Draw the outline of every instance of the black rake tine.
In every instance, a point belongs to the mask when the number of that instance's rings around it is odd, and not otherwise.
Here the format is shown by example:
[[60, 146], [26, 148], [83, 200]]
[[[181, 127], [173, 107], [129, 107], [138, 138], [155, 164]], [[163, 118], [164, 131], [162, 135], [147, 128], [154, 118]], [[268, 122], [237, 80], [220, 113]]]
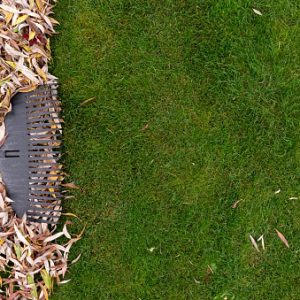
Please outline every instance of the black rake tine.
[[[53, 212], [62, 213], [63, 211], [61, 207], [61, 205], [49, 205], [41, 204], [36, 206], [30, 205], [27, 211], [35, 211], [46, 212], [50, 211]], [[58, 208], [60, 209], [57, 209]]]
[[61, 206], [61, 201], [56, 201], [56, 204], [55, 201], [50, 202], [44, 201], [28, 201], [30, 202], [30, 206], [50, 206], [54, 207], [57, 206]]
[[[36, 223], [44, 223], [52, 225], [58, 225], [58, 221], [50, 221], [46, 220], [36, 219], [30, 216], [27, 218], [29, 222]], [[50, 215], [49, 218], [52, 218]]]
[[29, 117], [28, 121], [27, 119], [27, 124], [37, 123], [37, 122], [41, 123], [45, 122], [54, 121], [55, 124], [55, 121], [53, 120], [57, 120], [61, 122], [62, 120], [58, 115], [57, 117], [45, 118], [44, 117], [32, 118]]

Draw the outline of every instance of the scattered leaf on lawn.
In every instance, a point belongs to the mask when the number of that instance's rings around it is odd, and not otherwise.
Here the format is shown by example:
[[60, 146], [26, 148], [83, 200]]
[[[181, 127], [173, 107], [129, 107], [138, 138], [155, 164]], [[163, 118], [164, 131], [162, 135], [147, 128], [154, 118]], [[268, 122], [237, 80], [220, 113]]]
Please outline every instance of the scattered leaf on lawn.
[[144, 125], [143, 128], [140, 129], [141, 133], [142, 132], [149, 128], [149, 124], [148, 123]]
[[81, 254], [80, 254], [76, 257], [78, 258], [75, 258], [72, 262], [71, 260], [71, 264], [74, 264], [79, 261], [79, 260], [81, 256]]
[[285, 245], [288, 249], [289, 248], [289, 244], [287, 240], [283, 234], [275, 228], [275, 230], [277, 234], [280, 239]]
[[258, 239], [257, 242], [260, 242], [261, 240], [262, 247], [264, 251], [265, 249], [264, 236], [265, 235], [261, 235]]
[[86, 100], [85, 100], [79, 104], [81, 105], [79, 106], [83, 106], [91, 102], [97, 98], [95, 97], [91, 97], [93, 98], [90, 98]]
[[278, 194], [282, 191], [279, 189], [278, 190], [274, 192], [274, 194]]
[[63, 184], [61, 185], [67, 188], [74, 189], [79, 189], [79, 187], [72, 182], [70, 183]]
[[240, 200], [242, 199], [238, 200], [233, 203], [231, 207], [234, 209], [237, 208], [239, 202], [243, 200]]
[[253, 8], [253, 12], [258, 15], [261, 16], [262, 16], [262, 15], [261, 11], [258, 10]]
[[70, 279], [62, 281], [61, 281], [57, 284], [61, 285], [66, 284], [72, 280]]
[[296, 197], [290, 197], [289, 200], [298, 200], [300, 198]]
[[259, 249], [257, 243], [253, 237], [251, 236], [253, 235], [249, 235], [250, 239], [251, 242], [255, 249], [259, 252], [261, 251]]
[[80, 220], [80, 218], [76, 215], [72, 213], [62, 213], [62, 215], [67, 216], [74, 217]]

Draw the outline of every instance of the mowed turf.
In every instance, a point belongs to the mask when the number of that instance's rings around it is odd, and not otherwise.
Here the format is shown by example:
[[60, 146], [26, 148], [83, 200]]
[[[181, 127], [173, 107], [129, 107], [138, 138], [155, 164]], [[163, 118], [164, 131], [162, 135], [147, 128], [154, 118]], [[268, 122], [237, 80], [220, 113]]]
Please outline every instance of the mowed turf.
[[[80, 190], [72, 192], [76, 199], [65, 200], [64, 211], [75, 213], [82, 219], [82, 223], [74, 221], [73, 232], [79, 232], [87, 222], [84, 238], [72, 249], [72, 258], [82, 253], [80, 261], [71, 267], [67, 277], [73, 280], [67, 285], [57, 288], [52, 299], [151, 299], [300, 299], [300, 200], [288, 198], [300, 196], [300, 92], [300, 6], [297, 0], [259, 1], [239, 0], [207, 1], [109, 0], [60, 0], [56, 9], [56, 17], [62, 24], [57, 28], [60, 33], [52, 42], [54, 60], [52, 72], [60, 78], [60, 94], [64, 105], [65, 127], [65, 164], [69, 179], [80, 186]], [[249, 239], [250, 233], [255, 239], [264, 234], [266, 251], [256, 252]], [[287, 249], [276, 235], [275, 228], [282, 232], [291, 245]], [[241, 200], [235, 209], [231, 207], [237, 200]], [[253, 8], [262, 12], [262, 16], [255, 14]]]

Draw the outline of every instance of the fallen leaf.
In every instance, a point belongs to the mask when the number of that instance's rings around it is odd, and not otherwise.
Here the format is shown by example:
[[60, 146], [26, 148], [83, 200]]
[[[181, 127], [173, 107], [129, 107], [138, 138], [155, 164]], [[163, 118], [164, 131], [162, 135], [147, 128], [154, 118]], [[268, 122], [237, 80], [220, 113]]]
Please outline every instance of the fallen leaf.
[[81, 105], [79, 106], [83, 106], [91, 102], [97, 98], [95, 97], [91, 97], [93, 98], [90, 98], [86, 100], [85, 100], [79, 104]]
[[278, 194], [282, 191], [279, 189], [278, 190], [274, 192], [274, 194]]
[[69, 279], [67, 280], [61, 281], [57, 284], [60, 285], [66, 284], [71, 281], [71, 279]]
[[258, 239], [257, 242], [260, 242], [261, 240], [262, 247], [264, 251], [265, 249], [264, 236], [265, 235], [261, 235]]
[[81, 189], [79, 187], [72, 182], [70, 183], [63, 184], [61, 185], [67, 188], [74, 189]]
[[287, 240], [283, 234], [275, 228], [275, 230], [277, 234], [280, 239], [285, 245], [288, 249], [289, 248], [289, 244]]
[[147, 124], [143, 126], [144, 127], [139, 130], [142, 132], [149, 128], [149, 124]]
[[72, 263], [70, 264], [74, 264], [79, 261], [79, 260], [81, 256], [81, 255], [80, 253], [77, 257], [78, 258], [76, 258], [70, 262]]
[[262, 15], [261, 11], [258, 10], [253, 8], [253, 12], [258, 15], [261, 16], [262, 16]]
[[234, 209], [237, 208], [238, 203], [243, 200], [236, 200], [238, 201], [234, 202], [232, 206], [230, 206]]
[[296, 197], [290, 197], [289, 200], [298, 200], [300, 198]]
[[62, 213], [62, 215], [67, 216], [74, 217], [80, 220], [80, 218], [76, 215], [72, 213]]
[[255, 249], [259, 252], [260, 252], [260, 251], [257, 244], [255, 240], [252, 236], [253, 235], [249, 235], [250, 239], [251, 242]]

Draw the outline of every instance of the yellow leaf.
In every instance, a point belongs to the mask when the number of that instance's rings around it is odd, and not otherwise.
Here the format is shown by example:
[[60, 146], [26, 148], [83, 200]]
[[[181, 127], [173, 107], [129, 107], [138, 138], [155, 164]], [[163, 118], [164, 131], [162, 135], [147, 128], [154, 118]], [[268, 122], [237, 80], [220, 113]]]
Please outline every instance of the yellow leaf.
[[19, 24], [25, 21], [28, 17], [28, 15], [24, 15], [16, 19], [16, 21], [14, 21], [12, 25], [14, 26]]
[[30, 10], [32, 10], [33, 9], [35, 4], [34, 1], [35, 0], [29, 0], [30, 6]]
[[14, 244], [14, 248], [17, 258], [20, 259], [22, 254], [22, 248], [18, 245]]
[[26, 45], [22, 45], [22, 48], [27, 52], [31, 52], [31, 48], [30, 47]]
[[53, 180], [54, 181], [58, 180], [58, 171], [57, 170], [54, 170], [50, 171], [50, 174], [54, 176], [50, 176], [49, 179], [49, 180]]
[[37, 85], [30, 85], [19, 89], [19, 92], [29, 92], [34, 91], [37, 87]]
[[50, 40], [48, 37], [46, 47], [49, 51], [51, 51]]
[[31, 294], [33, 298], [34, 299], [38, 299], [38, 295], [37, 290], [35, 283], [34, 283], [32, 284], [31, 285]]
[[46, 286], [49, 291], [53, 290], [52, 289], [53, 282], [51, 277], [45, 269], [44, 268], [41, 272], [41, 275]]
[[74, 217], [80, 220], [80, 218], [76, 215], [72, 213], [61, 213], [63, 214], [61, 215]]
[[11, 61], [6, 61], [6, 63], [10, 66], [15, 69], [16, 67], [16, 63]]
[[5, 20], [7, 24], [10, 22], [13, 16], [13, 13], [9, 12], [5, 12]]
[[36, 0], [36, 3], [39, 11], [42, 12], [44, 8], [43, 0]]
[[30, 31], [29, 36], [29, 40], [35, 39], [34, 38], [36, 34], [34, 31]]
[[80, 239], [82, 236], [86, 228], [87, 224], [85, 224], [83, 229], [82, 230], [79, 234], [79, 236], [78, 234], [76, 238]]
[[48, 300], [49, 298], [49, 296], [46, 288], [43, 284], [42, 287], [42, 289], [44, 294], [45, 300]]
[[50, 192], [53, 198], [56, 198], [55, 189], [53, 188], [49, 188], [49, 192]]
[[40, 77], [42, 77], [45, 82], [47, 82], [47, 77], [44, 71], [40, 68], [35, 68], [37, 69], [37, 73], [38, 73]]

